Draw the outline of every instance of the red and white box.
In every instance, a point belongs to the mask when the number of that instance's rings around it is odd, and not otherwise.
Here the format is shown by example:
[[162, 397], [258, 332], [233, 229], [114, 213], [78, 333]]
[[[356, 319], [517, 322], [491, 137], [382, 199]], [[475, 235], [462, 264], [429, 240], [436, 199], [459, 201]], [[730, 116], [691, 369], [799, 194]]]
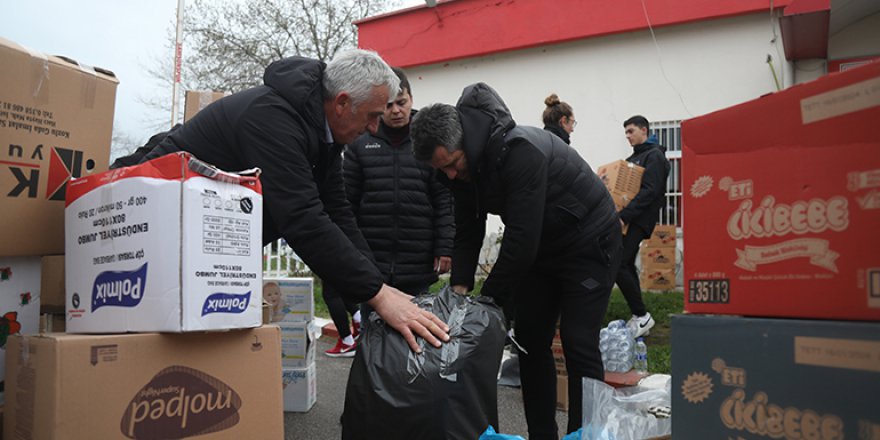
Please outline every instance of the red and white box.
[[685, 310], [694, 313], [711, 313], [755, 316], [858, 320], [880, 320], [880, 136], [876, 133], [880, 117], [880, 64], [875, 63], [803, 84], [683, 123], [684, 264], [686, 292]]
[[186, 153], [175, 153], [136, 166], [118, 169], [72, 181], [68, 187], [65, 213], [66, 239], [66, 299], [67, 331], [73, 333], [162, 332], [180, 332], [258, 327], [262, 320], [262, 201], [259, 171], [232, 173], [217, 170]]

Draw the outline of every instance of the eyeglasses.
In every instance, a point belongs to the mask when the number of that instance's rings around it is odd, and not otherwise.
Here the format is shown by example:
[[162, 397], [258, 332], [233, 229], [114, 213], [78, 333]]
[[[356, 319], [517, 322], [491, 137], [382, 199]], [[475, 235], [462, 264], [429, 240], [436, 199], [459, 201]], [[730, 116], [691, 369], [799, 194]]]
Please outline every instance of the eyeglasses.
[[572, 117], [570, 117], [568, 118], [573, 128], [577, 126], [577, 120]]

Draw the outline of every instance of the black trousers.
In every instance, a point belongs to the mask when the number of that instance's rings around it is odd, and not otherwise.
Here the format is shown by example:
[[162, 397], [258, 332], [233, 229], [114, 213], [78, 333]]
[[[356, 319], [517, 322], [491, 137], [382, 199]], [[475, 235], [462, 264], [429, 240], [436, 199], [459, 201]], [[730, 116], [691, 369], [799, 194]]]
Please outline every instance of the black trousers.
[[351, 331], [348, 318], [349, 314], [354, 315], [358, 309], [358, 304], [349, 302], [343, 299], [339, 291], [324, 283], [322, 293], [323, 297], [335, 326], [341, 339], [351, 335]]
[[616, 282], [622, 293], [627, 303], [632, 314], [638, 316], [646, 315], [647, 311], [642, 298], [642, 294], [638, 272], [635, 263], [638, 256], [639, 248], [641, 241], [649, 236], [648, 232], [636, 225], [631, 225], [628, 230], [627, 234], [623, 236], [623, 252], [620, 269], [616, 278]]
[[517, 341], [527, 352], [520, 351], [519, 356], [523, 399], [530, 440], [558, 439], [558, 428], [556, 422], [556, 372], [551, 346], [556, 329], [557, 319], [561, 319], [560, 331], [569, 379], [569, 406], [567, 432], [574, 432], [582, 426], [582, 377], [604, 380], [604, 370], [598, 345], [600, 330], [619, 265], [622, 248], [619, 225], [612, 232], [585, 243], [571, 243], [572, 252], [535, 264], [515, 293], [516, 309], [515, 334]]

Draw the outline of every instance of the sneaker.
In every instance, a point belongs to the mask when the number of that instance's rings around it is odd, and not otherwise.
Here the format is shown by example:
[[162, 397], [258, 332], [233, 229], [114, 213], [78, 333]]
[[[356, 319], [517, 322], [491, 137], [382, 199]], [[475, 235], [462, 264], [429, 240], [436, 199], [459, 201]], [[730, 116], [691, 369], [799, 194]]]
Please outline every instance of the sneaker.
[[353, 321], [352, 324], [352, 336], [355, 340], [356, 341], [358, 340], [361, 334], [361, 326], [360, 322]]
[[353, 344], [349, 345], [344, 343], [342, 339], [338, 339], [336, 345], [332, 348], [324, 352], [326, 356], [333, 357], [353, 357], [355, 354], [357, 346], [357, 341]]
[[650, 329], [656, 324], [651, 315], [649, 312], [643, 316], [639, 317], [635, 315], [627, 322], [627, 326], [632, 332], [634, 338], [645, 336], [650, 334]]

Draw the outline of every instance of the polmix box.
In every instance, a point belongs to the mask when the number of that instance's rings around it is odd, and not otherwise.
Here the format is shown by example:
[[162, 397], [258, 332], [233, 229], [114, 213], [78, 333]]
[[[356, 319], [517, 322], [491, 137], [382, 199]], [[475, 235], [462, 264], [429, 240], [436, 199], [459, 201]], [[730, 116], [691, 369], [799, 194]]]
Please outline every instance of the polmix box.
[[[6, 338], [16, 334], [28, 335], [37, 333], [39, 329], [39, 319], [41, 288], [41, 257], [0, 257], [0, 336], [4, 341], [0, 346], [0, 384], [5, 379], [5, 359], [7, 352]], [[0, 387], [0, 405], [3, 404], [4, 397], [2, 387]]]
[[684, 217], [687, 224], [684, 241], [685, 310], [689, 312], [830, 319], [880, 320], [880, 139], [874, 129], [880, 119], [880, 62], [825, 77], [683, 123], [683, 177]]
[[880, 324], [874, 322], [751, 318], [714, 315], [677, 315], [672, 318], [672, 431], [676, 440], [733, 439], [880, 439], [880, 413], [877, 402], [880, 391]]
[[4, 411], [4, 438], [21, 438], [55, 440], [134, 439], [280, 439], [284, 437], [279, 331], [277, 327], [267, 326], [262, 328], [204, 333], [168, 334], [146, 333], [102, 335], [51, 334], [10, 338], [7, 383], [8, 399]]
[[78, 63], [70, 59], [46, 55], [0, 37], [0, 122], [0, 199], [4, 212], [0, 217], [0, 256], [38, 256], [64, 253], [64, 204], [66, 188], [70, 179], [107, 170], [110, 149], [117, 81], [112, 72]]
[[302, 277], [264, 277], [262, 291], [263, 301], [270, 306], [270, 322], [308, 322], [314, 318], [314, 278]]
[[67, 331], [88, 333], [137, 331], [142, 332], [156, 331], [179, 332], [254, 327], [262, 325], [261, 268], [262, 199], [257, 170], [251, 175], [226, 173], [207, 166], [185, 152], [165, 156], [137, 166], [118, 169], [72, 182], [68, 191], [68, 204], [66, 210], [66, 271]]
[[317, 387], [316, 366], [315, 362], [311, 362], [306, 368], [282, 368], [282, 381], [284, 408], [284, 412], [308, 412], [316, 402], [317, 398]]

